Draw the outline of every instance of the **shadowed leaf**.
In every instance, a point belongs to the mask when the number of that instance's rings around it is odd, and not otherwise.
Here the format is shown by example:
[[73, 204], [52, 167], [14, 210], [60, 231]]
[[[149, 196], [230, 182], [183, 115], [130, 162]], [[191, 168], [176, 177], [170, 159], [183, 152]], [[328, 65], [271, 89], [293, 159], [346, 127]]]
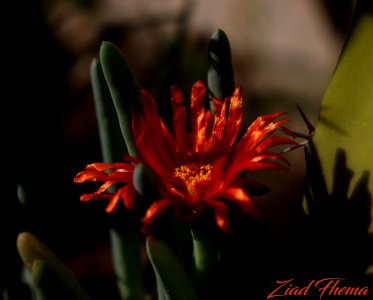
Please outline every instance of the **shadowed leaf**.
[[161, 240], [153, 236], [147, 237], [146, 245], [146, 249], [154, 270], [162, 288], [166, 299], [173, 300], [196, 300], [197, 298], [191, 281], [177, 257], [167, 244]]
[[34, 288], [39, 300], [54, 300], [58, 299], [81, 300], [88, 300], [90, 299], [81, 286], [78, 281], [70, 270], [54, 253], [49, 250], [47, 246], [37, 239], [33, 234], [27, 232], [23, 232], [18, 235], [17, 242], [17, 249], [24, 263], [32, 275], [32, 280]]
[[103, 42], [100, 49], [100, 60], [103, 72], [117, 113], [120, 126], [127, 148], [128, 152], [131, 156], [136, 156], [137, 152], [134, 143], [131, 130], [131, 119], [129, 109], [139, 105], [139, 89], [136, 83], [131, 70], [126, 60], [122, 55], [120, 51], [116, 46], [109, 42]]
[[228, 38], [224, 31], [219, 29], [213, 33], [210, 39], [208, 49], [208, 56], [209, 64], [207, 78], [207, 82], [208, 88], [210, 95], [222, 100], [232, 95], [235, 87], [234, 84], [234, 77], [232, 64], [231, 57], [231, 50]]
[[[326, 184], [329, 191], [333, 189], [334, 156], [338, 148], [344, 149], [348, 160], [349, 167], [355, 175], [352, 179], [348, 192], [349, 196], [362, 174], [367, 171], [373, 172], [373, 161], [372, 157], [373, 141], [371, 133], [373, 126], [373, 86], [372, 82], [373, 70], [373, 2], [368, 0], [358, 0], [356, 6], [350, 30], [336, 68], [322, 100], [320, 119], [315, 129], [314, 142], [318, 152]], [[368, 191], [373, 192], [373, 180], [367, 183]], [[369, 231], [373, 233], [373, 223], [371, 222]], [[344, 188], [340, 186], [335, 188]]]

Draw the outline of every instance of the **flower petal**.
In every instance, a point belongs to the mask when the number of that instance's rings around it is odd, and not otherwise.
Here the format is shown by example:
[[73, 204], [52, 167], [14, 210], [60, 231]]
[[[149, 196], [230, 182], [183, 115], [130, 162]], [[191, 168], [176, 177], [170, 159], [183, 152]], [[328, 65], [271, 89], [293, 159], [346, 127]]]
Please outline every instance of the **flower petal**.
[[297, 144], [295, 141], [285, 137], [275, 136], [270, 136], [262, 142], [256, 147], [256, 153], [259, 153], [269, 148], [280, 145], [293, 145]]
[[74, 178], [74, 182], [77, 183], [81, 183], [89, 181], [106, 181], [107, 179], [107, 174], [97, 171], [80, 171]]
[[286, 165], [290, 166], [290, 162], [282, 155], [268, 151], [266, 152], [264, 152], [257, 155], [251, 159], [251, 162], [257, 162], [265, 160], [280, 161], [284, 162]]
[[164, 133], [164, 129], [162, 129], [161, 121], [157, 111], [156, 104], [151, 96], [143, 91], [142, 94], [141, 101], [144, 109], [141, 115], [136, 111], [132, 111], [132, 129], [135, 142], [138, 151], [141, 156], [141, 158], [148, 167], [159, 175], [169, 174], [173, 171], [175, 164], [170, 157], [169, 153], [176, 152], [167, 148], [173, 145], [165, 144]]
[[185, 160], [188, 153], [190, 156], [190, 144], [189, 140], [190, 138], [187, 132], [186, 121], [186, 110], [183, 104], [184, 103], [184, 99], [180, 90], [180, 89], [175, 86], [171, 86], [171, 96], [173, 111], [173, 127], [175, 135], [176, 143], [177, 150], [182, 158]]
[[86, 166], [86, 170], [106, 171], [108, 170], [121, 169], [127, 172], [130, 172], [134, 170], [134, 166], [133, 164], [125, 163], [94, 163]]
[[148, 209], [147, 210], [145, 215], [142, 220], [143, 225], [142, 230], [142, 231], [145, 235], [149, 235], [152, 230], [155, 226], [159, 219], [165, 212], [166, 210], [172, 206], [174, 202], [170, 199], [161, 199], [152, 203]]
[[129, 185], [122, 187], [120, 190], [120, 196], [123, 201], [125, 207], [130, 210], [133, 209], [134, 209], [135, 205], [136, 191], [133, 185]]
[[228, 209], [226, 205], [222, 201], [216, 200], [210, 200], [205, 202], [207, 205], [214, 210], [215, 220], [217, 225], [221, 230], [227, 234], [229, 234], [230, 228], [228, 213]]
[[248, 136], [249, 135], [254, 131], [261, 130], [280, 116], [286, 114], [286, 112], [279, 112], [275, 113], [258, 117], [250, 126], [247, 131]]
[[206, 87], [202, 81], [198, 81], [192, 86], [191, 101], [190, 122], [192, 141], [194, 151], [197, 152], [198, 142], [198, 129], [201, 128], [201, 121], [202, 123], [205, 107], [205, 103]]
[[242, 98], [241, 87], [237, 87], [234, 92], [232, 97], [230, 98], [228, 115], [228, 119], [235, 122], [240, 123], [242, 119], [243, 109], [243, 100]]
[[208, 141], [208, 145], [207, 147], [209, 150], [210, 155], [212, 155], [211, 159], [214, 159], [215, 156], [219, 156], [220, 154], [225, 152], [225, 148], [222, 142], [223, 140], [223, 134], [225, 127], [227, 119], [226, 113], [227, 111], [228, 104], [229, 98], [228, 98], [223, 101], [221, 101], [221, 105], [220, 105], [218, 110], [215, 111], [214, 118], [214, 122], [212, 128], [212, 132], [210, 140]]
[[110, 199], [110, 200], [105, 210], [106, 210], [107, 213], [112, 213], [116, 207], [120, 199], [121, 191], [121, 189], [118, 189]]
[[113, 194], [107, 193], [103, 194], [91, 193], [85, 193], [87, 194], [82, 194], [80, 197], [80, 201], [83, 202], [88, 202], [93, 200], [106, 199], [110, 199], [112, 195]]
[[[206, 110], [201, 116], [202, 119], [200, 123], [198, 128], [196, 142], [196, 153], [201, 154], [199, 153], [206, 154], [209, 149], [208, 150], [209, 144], [209, 140], [211, 139], [213, 126], [214, 118], [210, 110]], [[204, 155], [200, 155], [204, 158], [206, 156]]]
[[117, 206], [118, 203], [120, 199], [122, 199], [124, 206], [128, 209], [133, 209], [135, 205], [134, 201], [136, 194], [136, 193], [133, 186], [132, 185], [128, 185], [118, 189], [112, 196], [106, 208], [106, 212], [109, 213], [113, 212]]
[[226, 199], [235, 203], [239, 205], [245, 214], [256, 215], [256, 209], [250, 197], [244, 189], [239, 187], [231, 187], [226, 189], [217, 195], [215, 196], [220, 197]]

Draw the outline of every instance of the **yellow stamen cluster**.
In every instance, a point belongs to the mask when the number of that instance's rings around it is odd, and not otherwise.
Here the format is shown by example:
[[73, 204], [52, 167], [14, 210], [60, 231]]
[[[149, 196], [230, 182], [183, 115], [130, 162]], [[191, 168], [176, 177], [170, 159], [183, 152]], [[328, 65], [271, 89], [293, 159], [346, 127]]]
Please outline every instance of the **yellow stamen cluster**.
[[180, 178], [184, 180], [187, 186], [190, 193], [190, 194], [195, 195], [196, 191], [195, 190], [196, 185], [201, 182], [205, 181], [209, 181], [211, 178], [211, 173], [212, 167], [210, 164], [202, 165], [204, 164], [194, 163], [188, 163], [190, 164], [183, 165], [179, 167], [175, 168], [174, 176]]

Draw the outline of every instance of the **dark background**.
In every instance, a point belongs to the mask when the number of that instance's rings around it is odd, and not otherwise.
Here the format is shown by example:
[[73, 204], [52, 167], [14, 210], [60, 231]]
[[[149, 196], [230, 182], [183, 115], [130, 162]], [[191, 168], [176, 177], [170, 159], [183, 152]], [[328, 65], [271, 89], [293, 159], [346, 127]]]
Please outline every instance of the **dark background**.
[[[89, 188], [73, 184], [73, 177], [89, 163], [102, 160], [89, 75], [89, 64], [97, 55], [101, 40], [109, 40], [120, 47], [132, 67], [139, 86], [150, 90], [161, 103], [167, 101], [171, 84], [178, 84], [188, 97], [191, 84], [198, 79], [205, 79], [207, 64], [207, 44], [211, 33], [219, 27], [226, 31], [231, 43], [236, 82], [242, 85], [247, 106], [245, 118], [248, 122], [258, 115], [275, 110], [288, 110], [292, 115], [294, 129], [305, 130], [294, 104], [300, 104], [313, 122], [316, 122], [321, 97], [336, 63], [350, 21], [351, 6], [349, 1], [313, 1], [312, 6], [302, 5], [286, 8], [271, 7], [271, 2], [246, 1], [234, 1], [232, 10], [236, 12], [239, 5], [254, 16], [254, 23], [242, 24], [229, 14], [223, 15], [225, 1], [213, 2], [218, 16], [214, 19], [197, 2], [183, 1], [176, 7], [166, 2], [155, 11], [143, 10], [136, 1], [128, 1], [123, 10], [111, 15], [114, 10], [107, 1], [31, 1], [21, 0], [16, 2], [8, 1], [2, 4], [1, 68], [2, 72], [2, 105], [1, 110], [3, 167], [2, 194], [0, 203], [2, 260], [0, 286], [19, 295], [18, 299], [29, 299], [28, 287], [19, 288], [20, 272], [22, 266], [15, 247], [16, 235], [22, 231], [30, 231], [51, 248], [75, 273], [93, 299], [101, 299], [115, 286], [110, 257], [108, 227], [102, 203], [80, 204], [79, 195]], [[264, 221], [265, 226], [276, 239], [287, 239], [296, 220], [290, 218], [299, 208], [299, 197], [303, 191], [304, 168], [302, 152], [296, 152], [293, 157], [295, 171], [288, 176], [262, 175], [274, 189], [274, 196], [288, 193], [286, 187], [290, 181], [294, 189], [282, 204], [272, 203], [270, 198], [261, 204], [268, 212]], [[17, 196], [18, 184], [23, 187], [26, 197], [22, 205]], [[290, 24], [298, 20], [301, 27]], [[165, 107], [161, 113], [168, 115]], [[303, 17], [309, 22], [300, 22]]]

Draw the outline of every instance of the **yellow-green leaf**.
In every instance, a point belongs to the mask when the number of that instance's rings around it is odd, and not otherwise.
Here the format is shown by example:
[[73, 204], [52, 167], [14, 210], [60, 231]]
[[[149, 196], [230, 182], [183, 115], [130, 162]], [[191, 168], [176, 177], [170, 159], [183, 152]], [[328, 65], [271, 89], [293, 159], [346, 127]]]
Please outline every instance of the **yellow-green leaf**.
[[[316, 127], [315, 134], [313, 139], [319, 155], [329, 193], [333, 188], [333, 172], [337, 150], [341, 149], [346, 152], [347, 167], [353, 171], [353, 177], [347, 191], [349, 198], [360, 178], [373, 173], [373, 137], [372, 133], [373, 127], [373, 2], [362, 0], [357, 2], [349, 34], [335, 70], [322, 101], [319, 121]], [[369, 178], [367, 187], [371, 194], [373, 193], [373, 179]], [[371, 205], [371, 199], [360, 199], [366, 202], [367, 206]], [[373, 232], [373, 222], [370, 222], [369, 232]]]

